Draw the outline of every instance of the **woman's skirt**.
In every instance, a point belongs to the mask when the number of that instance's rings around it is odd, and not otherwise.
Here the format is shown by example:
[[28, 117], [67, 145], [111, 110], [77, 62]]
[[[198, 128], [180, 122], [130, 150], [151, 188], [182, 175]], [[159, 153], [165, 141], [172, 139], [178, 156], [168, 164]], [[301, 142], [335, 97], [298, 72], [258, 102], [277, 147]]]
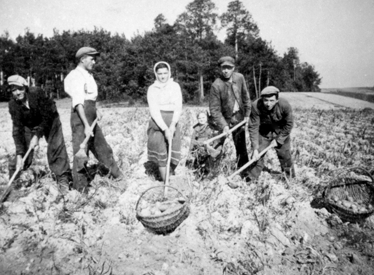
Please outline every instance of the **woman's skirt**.
[[[159, 167], [166, 167], [167, 162], [168, 150], [168, 144], [163, 132], [154, 121], [151, 117], [149, 122], [149, 126], [147, 131], [148, 137], [148, 160], [158, 164]], [[176, 128], [172, 142], [171, 163], [176, 166], [177, 166], [181, 158], [181, 133], [179, 127], [177, 123]], [[161, 111], [162, 118], [168, 127], [169, 127], [172, 121], [174, 111]]]

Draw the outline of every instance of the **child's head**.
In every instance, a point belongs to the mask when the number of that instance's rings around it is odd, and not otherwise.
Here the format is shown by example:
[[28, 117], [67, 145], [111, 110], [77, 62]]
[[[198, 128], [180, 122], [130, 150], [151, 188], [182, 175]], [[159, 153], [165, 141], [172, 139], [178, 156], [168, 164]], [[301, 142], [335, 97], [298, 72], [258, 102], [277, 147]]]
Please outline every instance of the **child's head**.
[[204, 112], [200, 112], [197, 116], [197, 117], [199, 124], [201, 124], [202, 125], [207, 123], [207, 114]]

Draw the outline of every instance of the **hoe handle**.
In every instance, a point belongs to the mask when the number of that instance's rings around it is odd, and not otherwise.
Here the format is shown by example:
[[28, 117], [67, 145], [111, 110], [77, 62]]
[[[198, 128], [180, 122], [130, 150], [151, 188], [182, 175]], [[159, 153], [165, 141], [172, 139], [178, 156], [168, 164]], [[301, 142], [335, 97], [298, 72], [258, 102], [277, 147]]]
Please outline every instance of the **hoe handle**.
[[[251, 159], [253, 160], [251, 160], [244, 165], [238, 170], [231, 175], [230, 175], [228, 179], [230, 180], [235, 176], [244, 170], [248, 167], [253, 163], [257, 161], [258, 160]], [[269, 149], [273, 148], [274, 147], [270, 144], [269, 146], [264, 149], [264, 150], [260, 152], [262, 153], [259, 153], [259, 158], [263, 156]]]
[[205, 141], [204, 144], [208, 144], [213, 141], [225, 136], [229, 134], [230, 133], [231, 133], [246, 123], [246, 121], [244, 120], [242, 121], [232, 128], [226, 133], [222, 133]]
[[[3, 193], [0, 199], [0, 203], [2, 203], [5, 199], [9, 193], [11, 189], [11, 185], [14, 180], [20, 171], [23, 167], [18, 167], [12, 176], [7, 185], [7, 187]], [[22, 160], [23, 164], [25, 162], [28, 156], [33, 149], [33, 147], [29, 147], [27, 151]]]
[[172, 140], [170, 141], [168, 141], [168, 156], [166, 168], [166, 173], [164, 185], [164, 198], [166, 198], [167, 194], [167, 186], [169, 182], [170, 167], [171, 159], [172, 144]]
[[[91, 136], [92, 135], [87, 135], [89, 136], [86, 136], [82, 143], [81, 142], [80, 149], [83, 149], [84, 150], [88, 141]], [[98, 119], [97, 117], [93, 122], [91, 126], [90, 127], [90, 128], [92, 132], [97, 123]]]

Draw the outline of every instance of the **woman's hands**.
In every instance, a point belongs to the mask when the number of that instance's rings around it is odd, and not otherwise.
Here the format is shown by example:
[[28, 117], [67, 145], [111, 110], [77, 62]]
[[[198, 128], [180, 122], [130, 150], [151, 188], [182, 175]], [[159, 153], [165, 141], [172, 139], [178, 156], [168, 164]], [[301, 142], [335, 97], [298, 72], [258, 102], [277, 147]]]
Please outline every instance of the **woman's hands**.
[[165, 137], [169, 143], [170, 142], [171, 142], [173, 138], [176, 128], [176, 124], [173, 122], [172, 122], [169, 127], [170, 128], [166, 128], [164, 132]]
[[99, 121], [102, 119], [103, 115], [99, 109], [98, 110], [97, 108], [96, 113], [98, 120]]

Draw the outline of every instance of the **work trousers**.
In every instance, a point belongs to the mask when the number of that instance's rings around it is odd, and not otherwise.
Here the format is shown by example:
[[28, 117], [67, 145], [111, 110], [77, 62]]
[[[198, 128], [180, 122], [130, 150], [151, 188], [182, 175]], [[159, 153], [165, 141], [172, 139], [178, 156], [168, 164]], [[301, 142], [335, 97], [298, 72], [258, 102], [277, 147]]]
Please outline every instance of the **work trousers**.
[[[63, 174], [71, 172], [70, 167], [68, 154], [67, 153], [63, 135], [61, 122], [58, 116], [53, 120], [51, 128], [45, 135], [45, 138], [48, 144], [47, 149], [47, 158], [50, 170], [54, 173], [57, 178]], [[8, 168], [9, 170], [9, 177], [13, 177], [12, 176], [16, 170], [17, 159], [16, 156], [12, 156], [9, 162]], [[33, 135], [32, 130], [25, 126], [25, 148], [28, 148]], [[32, 163], [33, 156], [34, 150], [31, 150], [26, 160], [25, 159], [23, 170], [28, 169]]]
[[[275, 147], [276, 152], [280, 162], [282, 172], [285, 172], [288, 177], [294, 177], [295, 173], [292, 159], [291, 154], [291, 140], [289, 135], [285, 141], [283, 145], [279, 145], [278, 147]], [[257, 180], [259, 177], [264, 167], [264, 156], [262, 156], [255, 164], [250, 167], [248, 176], [252, 180]], [[272, 140], [263, 136], [259, 135], [259, 153], [269, 146]]]
[[[242, 126], [236, 130], [232, 132], [232, 135], [236, 151], [236, 158], [237, 168], [241, 167], [249, 161], [246, 143], [245, 126]], [[237, 119], [239, 120], [235, 120], [235, 123], [230, 123], [230, 128], [232, 128], [239, 122], [243, 120], [241, 119]], [[224, 145], [223, 144], [225, 140], [225, 137], [221, 139], [221, 141], [220, 145]], [[242, 173], [242, 175], [244, 174], [246, 173]], [[232, 121], [234, 121], [233, 118]]]
[[[73, 109], [71, 115], [72, 138], [74, 159], [73, 164], [73, 188], [81, 192], [87, 190], [88, 181], [90, 176], [87, 170], [85, 169], [78, 171], [78, 159], [75, 154], [80, 150], [80, 146], [85, 138], [84, 128], [85, 129], [84, 125], [81, 120], [77, 111]], [[99, 125], [96, 125], [93, 131], [94, 136], [90, 138], [87, 144], [86, 151], [87, 157], [90, 150], [98, 161], [107, 167], [111, 176], [115, 178], [122, 176], [122, 174], [117, 165], [114, 159], [112, 149], [107, 142]], [[95, 101], [87, 100], [84, 104], [84, 110], [88, 122], [91, 126], [96, 117], [96, 108]]]

